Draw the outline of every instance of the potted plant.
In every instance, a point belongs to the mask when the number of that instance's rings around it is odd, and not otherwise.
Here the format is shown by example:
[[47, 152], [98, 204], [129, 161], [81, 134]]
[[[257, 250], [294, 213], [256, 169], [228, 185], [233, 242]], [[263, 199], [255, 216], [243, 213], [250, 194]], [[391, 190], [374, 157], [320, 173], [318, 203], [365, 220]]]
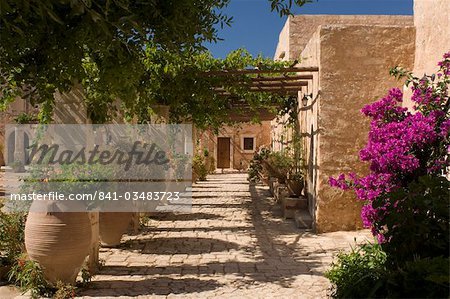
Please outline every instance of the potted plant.
[[288, 173], [293, 163], [293, 159], [289, 155], [288, 151], [281, 151], [277, 152], [271, 152], [268, 156], [268, 158], [263, 160], [263, 166], [271, 177], [277, 178], [280, 183], [284, 184], [287, 178]]
[[304, 186], [304, 176], [302, 172], [298, 171], [293, 171], [295, 172], [289, 172], [287, 178], [286, 182], [289, 192], [291, 196], [300, 196], [302, 193]]
[[302, 171], [304, 168], [304, 161], [302, 157], [302, 147], [300, 133], [297, 125], [293, 124], [294, 135], [292, 139], [291, 154], [292, 159], [291, 162], [291, 168], [288, 174], [286, 182], [290, 196], [299, 196], [301, 195], [305, 185], [304, 176], [304, 172]]

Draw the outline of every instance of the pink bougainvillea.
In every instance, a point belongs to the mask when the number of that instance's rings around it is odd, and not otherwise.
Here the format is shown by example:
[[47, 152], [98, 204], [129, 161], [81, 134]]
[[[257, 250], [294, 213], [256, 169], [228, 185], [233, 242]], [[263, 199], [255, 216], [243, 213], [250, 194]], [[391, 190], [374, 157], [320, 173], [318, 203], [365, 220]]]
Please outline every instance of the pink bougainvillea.
[[450, 130], [448, 86], [450, 82], [450, 52], [444, 55], [444, 59], [438, 64], [440, 68], [437, 74], [420, 78], [416, 78], [400, 69], [394, 70], [394, 74], [399, 75], [402, 71], [404, 76], [408, 76], [407, 84], [412, 84], [412, 94], [411, 101], [415, 103], [412, 112], [401, 106], [403, 99], [403, 92], [397, 88], [391, 89], [387, 96], [372, 104], [366, 106], [360, 111], [366, 116], [372, 118], [367, 144], [360, 152], [360, 159], [369, 163], [370, 172], [367, 176], [359, 177], [353, 173], [346, 175], [342, 174], [335, 178], [330, 178], [330, 185], [344, 190], [351, 189], [356, 193], [357, 198], [366, 202], [361, 212], [362, 221], [365, 227], [372, 228], [372, 232], [378, 237], [379, 242], [385, 242], [382, 232], [376, 231], [374, 224], [379, 214], [379, 209], [383, 209], [383, 214], [390, 210], [395, 211], [395, 203], [387, 201], [384, 207], [374, 209], [371, 204], [374, 199], [385, 195], [399, 187], [403, 187], [420, 176], [426, 174], [435, 174], [439, 175], [445, 172], [448, 165], [449, 134]]

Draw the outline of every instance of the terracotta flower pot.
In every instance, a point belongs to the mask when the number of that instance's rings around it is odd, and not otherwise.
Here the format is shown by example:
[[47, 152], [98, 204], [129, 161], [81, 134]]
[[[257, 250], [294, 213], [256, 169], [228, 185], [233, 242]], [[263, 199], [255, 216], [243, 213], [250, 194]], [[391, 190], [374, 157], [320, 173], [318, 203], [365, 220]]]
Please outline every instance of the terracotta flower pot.
[[122, 235], [126, 232], [132, 218], [133, 212], [102, 212], [99, 216], [99, 226], [100, 240], [102, 245], [107, 247], [111, 247], [119, 245], [121, 240]]
[[287, 179], [287, 185], [289, 192], [291, 196], [293, 195], [300, 196], [303, 190], [304, 186], [304, 181], [302, 180], [297, 180]]
[[66, 283], [74, 283], [81, 267], [85, 259], [89, 252], [89, 248], [91, 241], [91, 226], [88, 214], [84, 212], [66, 212], [61, 203], [53, 203], [50, 211], [57, 211], [55, 212], [29, 212], [25, 227], [25, 244], [28, 255], [30, 259], [38, 262], [43, 269], [44, 276], [49, 283], [54, 284], [58, 281]]

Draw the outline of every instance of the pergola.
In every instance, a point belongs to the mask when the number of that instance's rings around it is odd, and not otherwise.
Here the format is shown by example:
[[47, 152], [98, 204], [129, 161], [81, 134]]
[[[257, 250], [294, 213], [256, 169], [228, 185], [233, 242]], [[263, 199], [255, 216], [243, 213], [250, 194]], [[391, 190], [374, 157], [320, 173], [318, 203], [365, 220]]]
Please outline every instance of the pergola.
[[[206, 76], [225, 77], [234, 78], [242, 82], [242, 86], [249, 92], [270, 93], [280, 95], [297, 97], [300, 89], [310, 84], [319, 71], [319, 67], [291, 67], [275, 70], [252, 69], [230, 70], [212, 71], [205, 73]], [[245, 112], [246, 108], [250, 113], [232, 113], [231, 117], [233, 121], [243, 122], [251, 120], [256, 113], [260, 120], [270, 120], [274, 118], [275, 114], [267, 109], [258, 109], [258, 111], [251, 110], [245, 100], [227, 90], [222, 86], [218, 86], [213, 89], [217, 95], [229, 98], [231, 102], [231, 107]]]

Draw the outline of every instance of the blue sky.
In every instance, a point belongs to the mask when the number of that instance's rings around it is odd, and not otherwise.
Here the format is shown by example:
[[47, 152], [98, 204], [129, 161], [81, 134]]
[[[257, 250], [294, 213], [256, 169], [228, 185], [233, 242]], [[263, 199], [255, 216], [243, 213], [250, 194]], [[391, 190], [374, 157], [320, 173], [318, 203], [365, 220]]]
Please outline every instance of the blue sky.
[[[206, 45], [215, 57], [219, 57], [223, 58], [229, 52], [240, 47], [245, 47], [251, 54], [256, 55], [260, 53], [268, 57], [273, 57], [274, 52], [278, 41], [278, 36], [287, 18], [280, 18], [278, 14], [274, 12], [270, 12], [269, 0], [231, 0], [230, 5], [226, 8], [225, 13], [230, 16], [235, 17], [232, 26], [219, 30], [219, 36], [225, 40], [220, 41], [216, 44], [210, 44]], [[294, 9], [294, 14], [385, 14], [412, 15], [413, 11], [413, 0], [314, 0], [314, 2]]]

